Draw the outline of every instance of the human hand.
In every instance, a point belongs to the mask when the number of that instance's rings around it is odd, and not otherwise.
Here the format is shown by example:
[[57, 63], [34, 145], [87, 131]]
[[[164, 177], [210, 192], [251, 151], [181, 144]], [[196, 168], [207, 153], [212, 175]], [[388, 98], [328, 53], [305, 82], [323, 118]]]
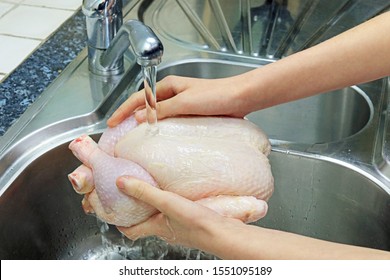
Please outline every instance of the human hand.
[[141, 200], [157, 208], [160, 212], [142, 223], [128, 228], [124, 227], [117, 227], [129, 239], [135, 240], [141, 237], [155, 235], [172, 244], [177, 244], [192, 248], [196, 248], [220, 257], [224, 259], [390, 259], [390, 252], [353, 246], [325, 241], [286, 232], [245, 224], [239, 220], [222, 216], [210, 209], [171, 192], [161, 190], [141, 181], [127, 176], [118, 178], [117, 183], [119, 189], [126, 194]]
[[228, 227], [235, 228], [245, 224], [241, 221], [231, 218], [223, 217], [207, 207], [203, 206], [174, 193], [155, 188], [144, 182], [128, 176], [118, 177], [117, 184], [118, 188], [126, 194], [132, 196], [157, 208], [160, 212], [142, 223], [128, 228], [124, 227], [118, 227], [118, 230], [122, 232], [128, 239], [135, 240], [141, 237], [154, 235], [159, 237], [172, 244], [177, 244], [206, 251], [213, 253], [210, 247], [222, 242], [220, 231]]
[[[245, 104], [246, 100], [240, 98], [240, 93], [243, 89], [242, 82], [238, 82], [239, 76], [221, 79], [202, 79], [174, 76], [168, 76], [156, 84], [157, 106], [157, 115], [158, 119], [179, 115], [221, 115], [235, 117], [243, 117], [250, 112]], [[146, 119], [146, 110], [142, 109], [145, 103], [144, 90], [142, 90], [133, 94], [118, 108], [107, 122], [108, 126], [113, 127], [135, 112], [135, 117], [138, 122], [144, 122]]]

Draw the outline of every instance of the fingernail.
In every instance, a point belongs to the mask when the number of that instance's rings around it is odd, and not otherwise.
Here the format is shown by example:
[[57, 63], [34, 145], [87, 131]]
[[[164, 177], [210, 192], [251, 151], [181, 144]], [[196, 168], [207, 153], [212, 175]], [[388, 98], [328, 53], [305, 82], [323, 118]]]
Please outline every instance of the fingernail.
[[125, 187], [127, 178], [124, 176], [120, 177], [119, 177], [116, 182], [118, 188], [120, 189], [124, 189]]
[[115, 114], [114, 114], [106, 121], [108, 122], [106, 122], [109, 127], [110, 127], [114, 126], [112, 125], [116, 123], [113, 123], [113, 118]]

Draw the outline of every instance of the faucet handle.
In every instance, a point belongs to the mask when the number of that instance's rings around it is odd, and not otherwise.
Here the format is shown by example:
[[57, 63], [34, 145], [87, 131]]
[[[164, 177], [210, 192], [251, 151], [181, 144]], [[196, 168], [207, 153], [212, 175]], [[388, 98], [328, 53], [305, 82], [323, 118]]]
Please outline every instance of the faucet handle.
[[123, 22], [122, 4], [122, 0], [83, 0], [82, 9], [83, 12], [86, 17], [87, 30], [88, 44], [93, 47], [99, 49], [107, 49], [113, 39], [116, 35]]
[[151, 28], [136, 20], [130, 20], [123, 24], [122, 4], [122, 0], [83, 0], [82, 10], [86, 17], [88, 44], [88, 52], [89, 68], [92, 73], [105, 76], [121, 74], [124, 70], [123, 61], [123, 55], [127, 49], [131, 46], [139, 65], [146, 66], [158, 65], [161, 61], [163, 53], [163, 45]]
[[118, 14], [122, 14], [122, 1], [120, 0], [83, 0], [82, 7], [83, 14], [89, 17], [105, 17], [114, 15]]

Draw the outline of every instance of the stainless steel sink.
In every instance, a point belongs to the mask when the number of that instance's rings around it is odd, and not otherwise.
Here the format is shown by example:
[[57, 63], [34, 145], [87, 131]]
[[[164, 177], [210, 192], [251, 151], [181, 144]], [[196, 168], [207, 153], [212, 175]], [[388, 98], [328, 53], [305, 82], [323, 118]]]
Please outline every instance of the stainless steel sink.
[[258, 225], [297, 233], [322, 239], [368, 247], [390, 250], [390, 196], [384, 185], [380, 184], [365, 174], [344, 163], [325, 158], [307, 157], [300, 154], [289, 154], [274, 152], [269, 156], [275, 180], [275, 192], [270, 200], [268, 216], [256, 223]]
[[[161, 241], [151, 238], [140, 241], [134, 244], [122, 238], [113, 226], [104, 235], [101, 231], [102, 224], [98, 224], [96, 217], [85, 215], [81, 207], [81, 197], [74, 192], [67, 179], [67, 174], [80, 164], [69, 151], [66, 143], [47, 151], [30, 163], [14, 180], [0, 198], [0, 224], [2, 229], [0, 233], [0, 259], [77, 259], [100, 258], [149, 258], [186, 259], [189, 251], [167, 245]], [[275, 193], [269, 203], [270, 207], [268, 216], [256, 224], [263, 226], [289, 231], [333, 241], [390, 250], [390, 197], [381, 184], [372, 180], [365, 174], [339, 163], [313, 157], [308, 155], [279, 152], [273, 151], [270, 157], [272, 169], [275, 179]], [[201, 258], [213, 258], [209, 255], [202, 254]]]
[[[269, 214], [255, 225], [288, 231], [332, 241], [390, 250], [390, 191], [388, 186], [366, 162], [365, 154], [355, 146], [362, 141], [374, 141], [372, 131], [377, 129], [379, 122], [378, 99], [371, 100], [369, 96], [376, 96], [385, 93], [378, 93], [375, 84], [358, 87], [353, 87], [266, 110], [255, 113], [254, 122], [261, 126], [265, 123], [277, 132], [271, 139], [273, 150], [270, 159], [275, 181], [275, 192], [269, 203]], [[97, 114], [95, 110], [77, 117], [67, 119], [62, 122], [42, 127], [39, 132], [21, 137], [5, 154], [1, 162], [6, 165], [15, 153], [23, 156], [0, 180], [5, 186], [0, 197], [0, 224], [3, 229], [0, 234], [0, 258], [5, 259], [78, 259], [127, 258], [134, 259], [155, 258], [174, 259], [197, 258], [212, 259], [213, 256], [197, 251], [191, 251], [178, 247], [169, 246], [162, 241], [154, 238], [149, 238], [133, 243], [123, 237], [112, 227], [102, 232], [103, 225], [94, 217], [85, 215], [81, 207], [81, 197], [74, 192], [66, 175], [80, 164], [67, 148], [69, 141], [82, 133], [94, 134], [96, 140], [104, 126], [105, 116], [117, 106], [117, 102], [104, 113]], [[336, 120], [340, 123], [326, 123], [335, 119], [319, 118], [318, 123], [323, 128], [335, 126], [348, 132], [332, 138], [333, 143], [310, 131], [299, 139], [289, 139], [290, 135], [281, 128], [276, 128], [278, 123], [294, 125], [294, 121], [281, 112], [287, 107], [291, 115], [301, 108], [300, 102], [312, 105], [308, 115], [301, 114], [299, 122], [311, 123], [316, 116], [322, 116], [324, 108], [340, 108], [335, 112], [343, 113], [343, 109], [359, 105], [361, 110], [359, 115], [350, 108], [349, 114], [361, 119], [358, 123]], [[253, 65], [206, 59], [199, 59], [195, 61], [182, 61], [161, 66], [158, 79], [171, 74], [178, 74], [196, 77], [222, 77], [236, 74], [253, 69]], [[119, 99], [121, 103], [125, 97], [139, 87], [142, 78], [138, 73], [133, 80], [129, 78], [130, 86]], [[71, 72], [84, 71], [86, 60], [80, 60]], [[74, 127], [62, 133], [51, 135], [53, 127]], [[61, 82], [62, 92], [74, 87], [71, 80]], [[25, 144], [41, 142], [43, 135], [48, 135], [48, 141], [34, 148]], [[355, 148], [354, 157], [346, 157], [342, 153], [343, 149]], [[269, 118], [265, 111], [273, 112], [282, 119]], [[103, 102], [98, 107], [103, 108], [107, 102]], [[40, 114], [46, 115], [48, 107]], [[335, 149], [342, 152], [333, 155]]]
[[[85, 215], [81, 207], [81, 197], [74, 192], [66, 175], [79, 164], [67, 147], [68, 143], [82, 133], [92, 134], [97, 139], [106, 126], [105, 122], [109, 115], [133, 92], [139, 89], [141, 82], [141, 73], [130, 57], [126, 57], [124, 75], [112, 78], [104, 78], [88, 73], [85, 49], [0, 140], [0, 259], [102, 259], [106, 258], [153, 259], [215, 258], [199, 251], [170, 246], [155, 238], [148, 238], [133, 243], [121, 236], [114, 227], [107, 227], [94, 217]], [[389, 90], [387, 78], [369, 83], [351, 87], [253, 113], [246, 116], [265, 130], [270, 137], [273, 149], [270, 160], [275, 180], [275, 192], [269, 203], [270, 208], [267, 216], [255, 225], [284, 230], [332, 241], [390, 250], [390, 193], [388, 140], [390, 128], [388, 119], [387, 106]], [[141, 15], [163, 40], [165, 51], [163, 62], [159, 68], [158, 79], [172, 74], [206, 78], [215, 78], [235, 75], [272, 62], [270, 51], [263, 58], [256, 52], [249, 55], [206, 47], [192, 42], [196, 35], [184, 42], [178, 42], [178, 36], [168, 36], [166, 26], [156, 25], [169, 20], [161, 17], [175, 1], [155, 1], [149, 6], [145, 6], [143, 1], [132, 1], [132, 9], [126, 18], [135, 18]], [[198, 1], [193, 1], [198, 13], [207, 7]], [[297, 1], [301, 4], [291, 10], [297, 12], [304, 2]], [[202, 13], [208, 24], [209, 13]], [[303, 43], [302, 34], [296, 34]], [[315, 15], [315, 8], [309, 15]]]

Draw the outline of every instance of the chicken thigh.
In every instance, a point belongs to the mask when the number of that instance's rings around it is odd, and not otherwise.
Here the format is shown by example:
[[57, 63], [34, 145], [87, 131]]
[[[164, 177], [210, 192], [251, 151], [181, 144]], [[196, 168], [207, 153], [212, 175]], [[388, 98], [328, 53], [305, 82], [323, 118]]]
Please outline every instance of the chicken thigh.
[[121, 226], [132, 226], [145, 220], [157, 212], [154, 208], [121, 193], [116, 187], [115, 182], [117, 177], [124, 175], [134, 176], [156, 187], [176, 193], [212, 209], [222, 215], [236, 218], [246, 222], [253, 222], [265, 216], [267, 209], [267, 202], [273, 191], [273, 178], [267, 156], [270, 152], [270, 144], [265, 134], [256, 126], [247, 120], [235, 118], [211, 117], [185, 117], [164, 119], [158, 122], [158, 133], [151, 133], [147, 123], [138, 125], [132, 116], [117, 127], [106, 129], [97, 145], [90, 137], [84, 135], [74, 140], [69, 147], [83, 165], [68, 176], [77, 193], [85, 194], [83, 205], [85, 212], [93, 213], [106, 222]]

